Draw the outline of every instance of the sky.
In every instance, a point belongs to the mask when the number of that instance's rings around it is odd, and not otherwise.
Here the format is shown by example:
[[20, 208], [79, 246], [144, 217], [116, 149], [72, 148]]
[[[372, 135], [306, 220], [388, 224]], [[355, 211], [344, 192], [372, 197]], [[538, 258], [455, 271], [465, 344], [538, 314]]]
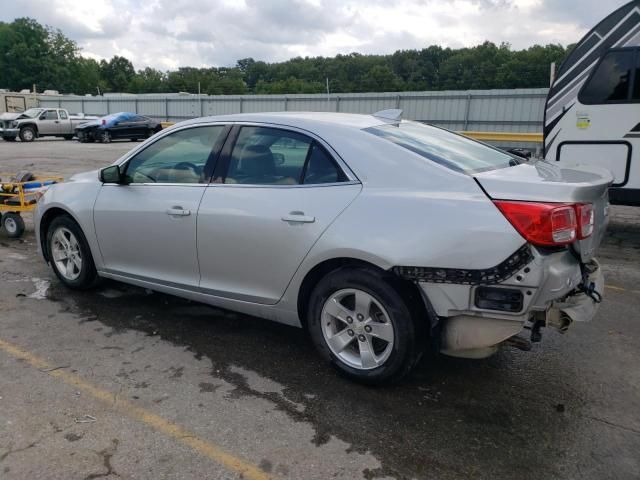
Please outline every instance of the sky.
[[477, 45], [488, 39], [495, 43], [508, 42], [517, 50], [536, 44], [559, 43], [565, 45], [577, 42], [591, 27], [627, 0], [214, 0], [22, 0], [4, 2], [0, 11], [0, 21], [9, 22], [18, 17], [31, 17], [41, 23], [60, 29], [81, 47], [82, 55], [98, 59], [121, 55], [131, 60], [137, 70], [149, 66], [167, 71], [183, 66], [234, 66], [238, 59], [250, 57], [269, 62], [283, 61], [296, 56], [333, 56], [339, 53], [391, 53], [399, 49], [419, 49], [433, 44], [455, 48]]

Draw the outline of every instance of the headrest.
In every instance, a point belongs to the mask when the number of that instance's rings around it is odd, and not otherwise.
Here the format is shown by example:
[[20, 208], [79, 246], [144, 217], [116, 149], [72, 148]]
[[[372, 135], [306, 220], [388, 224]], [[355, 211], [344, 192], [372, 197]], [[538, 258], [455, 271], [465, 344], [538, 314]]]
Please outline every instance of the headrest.
[[275, 161], [271, 150], [266, 145], [250, 145], [244, 148], [242, 158], [240, 164], [240, 168], [243, 174], [250, 176], [273, 175], [275, 174]]

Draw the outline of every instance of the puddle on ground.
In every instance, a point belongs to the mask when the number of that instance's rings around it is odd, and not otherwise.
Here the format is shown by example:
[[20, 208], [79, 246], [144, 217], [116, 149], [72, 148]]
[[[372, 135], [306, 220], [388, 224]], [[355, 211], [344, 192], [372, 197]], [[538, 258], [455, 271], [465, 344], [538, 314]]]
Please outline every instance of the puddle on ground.
[[50, 281], [45, 279], [40, 279], [35, 277], [31, 279], [34, 284], [36, 290], [32, 293], [26, 297], [39, 300], [47, 299], [47, 293], [49, 289], [50, 285]]

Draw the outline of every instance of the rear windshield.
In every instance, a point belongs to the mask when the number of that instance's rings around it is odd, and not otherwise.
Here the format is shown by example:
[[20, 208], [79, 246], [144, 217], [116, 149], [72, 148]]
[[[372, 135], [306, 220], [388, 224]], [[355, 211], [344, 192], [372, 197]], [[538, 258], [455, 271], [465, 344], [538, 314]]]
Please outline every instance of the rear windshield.
[[421, 156], [451, 169], [468, 174], [512, 166], [521, 163], [512, 156], [497, 149], [455, 133], [439, 128], [415, 122], [400, 122], [402, 123], [384, 125], [367, 128], [365, 131], [385, 139]]

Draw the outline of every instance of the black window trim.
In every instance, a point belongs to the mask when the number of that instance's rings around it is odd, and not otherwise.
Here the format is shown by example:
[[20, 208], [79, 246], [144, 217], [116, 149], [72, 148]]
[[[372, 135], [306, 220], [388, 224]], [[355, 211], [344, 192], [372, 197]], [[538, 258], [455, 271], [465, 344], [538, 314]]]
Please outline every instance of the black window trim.
[[[344, 185], [351, 185], [360, 183], [355, 175], [347, 166], [346, 168], [339, 162], [335, 158], [325, 144], [313, 133], [297, 127], [269, 123], [251, 122], [236, 122], [226, 140], [225, 144], [221, 150], [217, 164], [211, 179], [209, 185], [214, 186], [240, 187], [243, 188], [298, 188], [321, 187]], [[333, 163], [346, 180], [341, 182], [318, 184], [304, 184], [304, 175], [300, 183], [291, 185], [267, 184], [239, 184], [225, 183], [230, 165], [231, 156], [241, 130], [244, 127], [254, 127], [269, 128], [294, 133], [305, 136], [311, 140], [310, 146], [303, 167], [302, 175], [305, 174], [310, 152], [314, 142], [322, 148]], [[217, 178], [221, 178], [222, 182], [215, 182]]]
[[[584, 83], [581, 87], [577, 97], [579, 102], [584, 105], [619, 105], [640, 103], [640, 99], [633, 99], [632, 96], [636, 79], [636, 71], [639, 67], [640, 61], [640, 47], [632, 46], [634, 47], [626, 47], [610, 48], [600, 57]], [[623, 100], [616, 100], [604, 102], [593, 103], [585, 102], [583, 99], [583, 92], [589, 84], [603, 61], [609, 54], [617, 52], [629, 52], [629, 51], [633, 52], [631, 75], [627, 92], [627, 98]]]

